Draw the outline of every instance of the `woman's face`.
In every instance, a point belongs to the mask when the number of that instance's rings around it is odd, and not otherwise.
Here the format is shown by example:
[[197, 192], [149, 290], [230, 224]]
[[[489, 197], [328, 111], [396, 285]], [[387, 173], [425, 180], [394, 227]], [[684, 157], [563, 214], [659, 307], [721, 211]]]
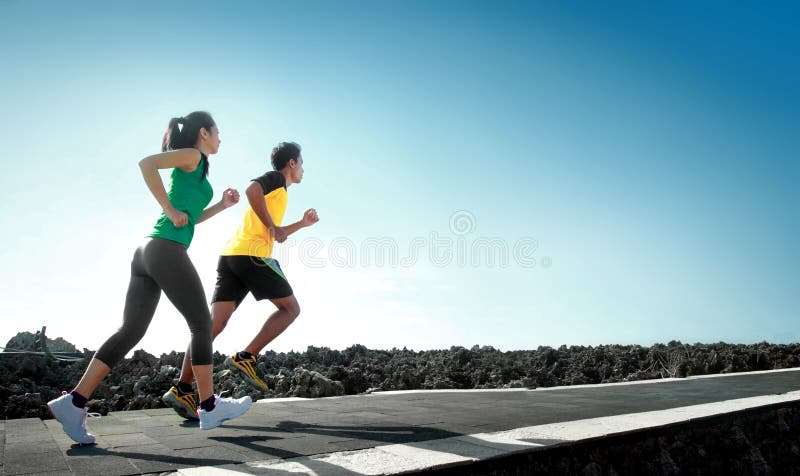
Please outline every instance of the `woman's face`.
[[201, 135], [203, 140], [208, 146], [209, 154], [215, 154], [218, 152], [221, 141], [219, 137], [219, 131], [217, 126], [213, 125], [209, 130], [201, 129]]

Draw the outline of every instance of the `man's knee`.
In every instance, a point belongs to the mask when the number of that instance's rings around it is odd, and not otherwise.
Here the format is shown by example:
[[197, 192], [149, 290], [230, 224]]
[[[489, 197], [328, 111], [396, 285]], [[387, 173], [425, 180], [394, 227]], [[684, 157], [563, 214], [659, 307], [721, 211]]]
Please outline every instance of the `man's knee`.
[[212, 321], [213, 331], [213, 337], [215, 337], [221, 333], [225, 328], [228, 322], [228, 318], [219, 318], [215, 315]]
[[212, 339], [215, 339], [218, 335], [222, 333], [225, 328], [226, 324], [227, 323], [219, 323], [215, 322], [213, 323], [212, 334]]
[[300, 307], [295, 296], [291, 295], [285, 298], [272, 300], [273, 304], [289, 318], [293, 320], [300, 314]]
[[236, 303], [233, 301], [227, 301], [223, 302], [213, 302], [211, 310], [213, 325], [213, 336], [215, 337], [225, 329], [228, 321], [237, 307]]
[[295, 300], [292, 302], [287, 304], [284, 309], [288, 312], [290, 318], [294, 320], [295, 319], [299, 316], [300, 312], [300, 308], [299, 303]]

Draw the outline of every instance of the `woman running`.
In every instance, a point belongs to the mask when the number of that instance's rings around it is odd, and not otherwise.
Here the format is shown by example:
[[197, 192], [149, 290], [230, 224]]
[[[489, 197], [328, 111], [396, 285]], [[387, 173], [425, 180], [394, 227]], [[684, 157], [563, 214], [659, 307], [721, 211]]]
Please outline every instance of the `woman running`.
[[[93, 444], [96, 438], [86, 428], [87, 400], [108, 373], [143, 337], [153, 317], [162, 291], [185, 318], [191, 333], [191, 362], [201, 403], [197, 412], [202, 430], [218, 427], [223, 421], [240, 416], [253, 404], [249, 396], [238, 399], [222, 398], [213, 394], [212, 367], [212, 324], [202, 284], [187, 252], [193, 236], [195, 226], [238, 202], [239, 194], [235, 189], [226, 189], [220, 202], [206, 208], [214, 194], [207, 178], [209, 167], [208, 157], [218, 152], [220, 142], [218, 128], [208, 112], [194, 112], [186, 116], [170, 120], [162, 145], [162, 153], [147, 157], [139, 162], [145, 182], [163, 211], [147, 241], [134, 252], [122, 326], [97, 351], [77, 386], [69, 393], [63, 392], [61, 397], [48, 402], [48, 407], [70, 438], [81, 444]], [[172, 169], [169, 192], [165, 188], [158, 169]]]

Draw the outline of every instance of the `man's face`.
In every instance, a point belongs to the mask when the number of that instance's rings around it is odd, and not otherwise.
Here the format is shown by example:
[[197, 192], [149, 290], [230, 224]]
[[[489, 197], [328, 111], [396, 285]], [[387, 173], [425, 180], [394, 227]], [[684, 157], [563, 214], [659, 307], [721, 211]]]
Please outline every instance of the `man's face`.
[[292, 170], [292, 178], [295, 183], [301, 183], [304, 171], [303, 164], [303, 159], [301, 154], [295, 161], [295, 165]]

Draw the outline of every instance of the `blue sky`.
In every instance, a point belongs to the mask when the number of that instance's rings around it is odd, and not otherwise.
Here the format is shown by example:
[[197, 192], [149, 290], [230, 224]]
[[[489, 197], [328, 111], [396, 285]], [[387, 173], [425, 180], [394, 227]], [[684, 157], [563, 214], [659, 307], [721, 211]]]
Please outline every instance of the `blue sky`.
[[[218, 2], [109, 4], [0, 1], [0, 132], [5, 149], [1, 213], [4, 313], [0, 340], [47, 324], [49, 334], [95, 350], [120, 323], [131, 256], [160, 213], [135, 164], [157, 150], [168, 119], [199, 109], [211, 111], [220, 126], [222, 144], [210, 177], [217, 196], [229, 185], [243, 191], [250, 179], [268, 170], [268, 151], [280, 140], [295, 140], [303, 146], [306, 171], [304, 183], [290, 187], [286, 221], [298, 220], [305, 209], [315, 206], [322, 220], [276, 252], [304, 310], [296, 323], [269, 347], [278, 351], [316, 346], [431, 349], [479, 344], [510, 350], [547, 345], [648, 344], [676, 339], [686, 342], [797, 342], [800, 292], [798, 127], [800, 123], [798, 8], [792, 2], [663, 2], [400, 2]], [[199, 226], [190, 253], [210, 297], [217, 255], [246, 208], [242, 204]], [[185, 348], [189, 333], [183, 320], [164, 297], [142, 347], [154, 353]], [[223, 352], [241, 349], [272, 309], [249, 298], [214, 345]], [[367, 250], [372, 242], [388, 254], [382, 266]], [[449, 264], [429, 255], [434, 245], [454, 256]], [[513, 255], [515, 245], [535, 242], [522, 259]], [[389, 245], [398, 247], [398, 263], [388, 260]], [[498, 262], [503, 249], [509, 253], [504, 267]]]

